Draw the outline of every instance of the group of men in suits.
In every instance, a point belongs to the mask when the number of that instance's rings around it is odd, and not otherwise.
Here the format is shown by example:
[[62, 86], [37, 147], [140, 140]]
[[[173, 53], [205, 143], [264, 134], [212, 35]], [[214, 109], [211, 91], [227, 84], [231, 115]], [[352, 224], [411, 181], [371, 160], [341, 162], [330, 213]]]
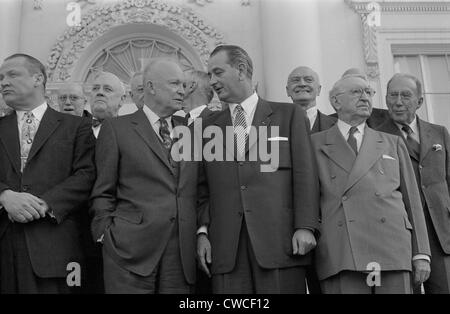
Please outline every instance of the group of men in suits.
[[[383, 122], [371, 120], [373, 91], [364, 76], [353, 69], [344, 74], [330, 90], [330, 103], [336, 111], [336, 117], [330, 117], [317, 110], [316, 98], [322, 91], [318, 74], [308, 67], [298, 67], [289, 74], [286, 89], [294, 104], [270, 102], [260, 98], [253, 88], [253, 63], [246, 51], [239, 46], [223, 45], [215, 48], [208, 62], [208, 74], [192, 70], [186, 75], [175, 61], [155, 58], [130, 80], [132, 98], [138, 110], [131, 114], [117, 117], [125, 98], [125, 89], [114, 74], [101, 72], [94, 75], [90, 100], [92, 117], [83, 111], [87, 100], [79, 84], [66, 84], [57, 93], [62, 113], [54, 111], [44, 101], [46, 77], [44, 66], [32, 56], [18, 54], [8, 57], [0, 67], [0, 89], [4, 100], [15, 112], [0, 119], [0, 293], [67, 293], [75, 291], [66, 281], [69, 263], [79, 263], [86, 272], [82, 280], [83, 292], [134, 293], [305, 293], [307, 289], [312, 293], [409, 293], [423, 283], [426, 293], [449, 293], [450, 271], [449, 135], [446, 129], [420, 120], [415, 112], [423, 103], [421, 84], [415, 77], [397, 74], [388, 82], [386, 102], [389, 111], [380, 111]], [[223, 139], [222, 159], [208, 159], [179, 159], [179, 127], [202, 133], [209, 127], [220, 129], [225, 138], [231, 128], [231, 139]], [[278, 153], [278, 165], [268, 172], [262, 172], [260, 167], [271, 163], [257, 153], [262, 138]], [[213, 113], [207, 107], [213, 96], [213, 90], [226, 108]], [[374, 284], [368, 282], [374, 264], [379, 267]], [[173, 114], [182, 109], [190, 114], [184, 119]], [[196, 259], [206, 278], [197, 275]], [[191, 122], [201, 118], [200, 130]], [[208, 139], [201, 139], [201, 148], [208, 146]], [[202, 284], [194, 286], [198, 277]]]

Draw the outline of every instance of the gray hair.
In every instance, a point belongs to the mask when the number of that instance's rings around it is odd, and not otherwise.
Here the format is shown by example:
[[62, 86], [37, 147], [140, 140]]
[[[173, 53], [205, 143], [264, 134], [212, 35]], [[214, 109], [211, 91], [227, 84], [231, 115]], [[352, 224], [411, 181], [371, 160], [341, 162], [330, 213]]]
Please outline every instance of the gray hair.
[[418, 78], [410, 74], [402, 73], [395, 73], [392, 78], [388, 81], [387, 86], [387, 91], [389, 88], [389, 86], [392, 81], [397, 78], [402, 78], [409, 79], [415, 82], [416, 88], [416, 90], [418, 98], [421, 98], [422, 96], [422, 84]]

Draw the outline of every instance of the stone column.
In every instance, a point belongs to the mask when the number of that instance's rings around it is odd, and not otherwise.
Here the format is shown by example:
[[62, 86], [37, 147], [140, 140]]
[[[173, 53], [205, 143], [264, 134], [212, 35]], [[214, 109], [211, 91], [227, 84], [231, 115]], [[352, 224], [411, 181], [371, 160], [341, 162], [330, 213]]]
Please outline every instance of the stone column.
[[[267, 99], [277, 101], [291, 101], [286, 95], [285, 87], [289, 73], [296, 67], [301, 65], [310, 67], [322, 76], [322, 72], [319, 9], [317, 0], [261, 0], [260, 5], [261, 12], [260, 17], [264, 69], [263, 73], [264, 77], [264, 95]], [[320, 99], [317, 104], [321, 104]]]
[[[22, 20], [21, 16], [22, 6], [22, 0], [0, 0], [0, 63], [8, 56], [19, 51], [20, 47], [21, 29], [21, 24]], [[0, 96], [0, 116], [4, 115], [6, 111], [6, 106]]]

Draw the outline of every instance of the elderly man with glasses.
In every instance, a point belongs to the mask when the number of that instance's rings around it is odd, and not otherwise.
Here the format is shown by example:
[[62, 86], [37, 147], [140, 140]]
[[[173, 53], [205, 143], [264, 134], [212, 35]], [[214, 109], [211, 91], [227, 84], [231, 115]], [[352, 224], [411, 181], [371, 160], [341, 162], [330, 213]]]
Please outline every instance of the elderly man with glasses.
[[58, 91], [58, 103], [60, 112], [65, 113], [71, 114], [76, 116], [80, 116], [89, 117], [90, 113], [84, 109], [87, 103], [87, 100], [84, 94], [82, 85], [78, 83], [65, 83]]
[[323, 132], [312, 135], [312, 141], [318, 166], [321, 192], [321, 234], [316, 249], [316, 263], [318, 275], [323, 293], [411, 293], [411, 272], [414, 272], [414, 278], [417, 283], [425, 282], [430, 272], [430, 251], [423, 212], [413, 170], [406, 145], [399, 137], [379, 132], [367, 127], [366, 122], [372, 111], [372, 97], [375, 93], [364, 78], [356, 76], [346, 76], [337, 81], [330, 92], [330, 101], [338, 115], [338, 121], [333, 127]]

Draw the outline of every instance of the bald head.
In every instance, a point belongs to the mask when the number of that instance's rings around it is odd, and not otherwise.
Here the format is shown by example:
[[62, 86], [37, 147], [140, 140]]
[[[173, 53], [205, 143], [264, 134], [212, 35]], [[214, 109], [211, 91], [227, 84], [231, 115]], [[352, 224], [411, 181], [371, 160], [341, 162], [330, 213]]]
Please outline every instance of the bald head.
[[99, 72], [94, 78], [92, 84], [92, 91], [90, 101], [93, 116], [98, 119], [101, 120], [112, 117], [117, 117], [120, 108], [125, 98], [125, 90], [123, 84], [117, 76], [108, 72]]
[[77, 116], [82, 116], [85, 106], [87, 101], [83, 89], [82, 84], [78, 83], [66, 83], [60, 87], [57, 92], [58, 96], [58, 103], [60, 112], [71, 114]]
[[175, 62], [169, 59], [154, 59], [145, 67], [144, 74], [144, 94], [145, 104], [160, 117], [166, 117], [170, 116], [175, 112], [182, 109], [183, 101], [185, 92], [184, 87], [184, 75], [179, 65]]
[[343, 73], [342, 78], [346, 77], [347, 76], [356, 76], [361, 78], [365, 80], [367, 80], [366, 75], [364, 71], [358, 68], [350, 68]]
[[320, 95], [321, 87], [319, 77], [315, 71], [308, 67], [304, 66], [301, 66], [296, 68], [289, 74], [286, 87], [286, 91], [289, 98], [290, 97], [294, 103], [298, 104], [306, 110], [316, 105], [316, 98]]

